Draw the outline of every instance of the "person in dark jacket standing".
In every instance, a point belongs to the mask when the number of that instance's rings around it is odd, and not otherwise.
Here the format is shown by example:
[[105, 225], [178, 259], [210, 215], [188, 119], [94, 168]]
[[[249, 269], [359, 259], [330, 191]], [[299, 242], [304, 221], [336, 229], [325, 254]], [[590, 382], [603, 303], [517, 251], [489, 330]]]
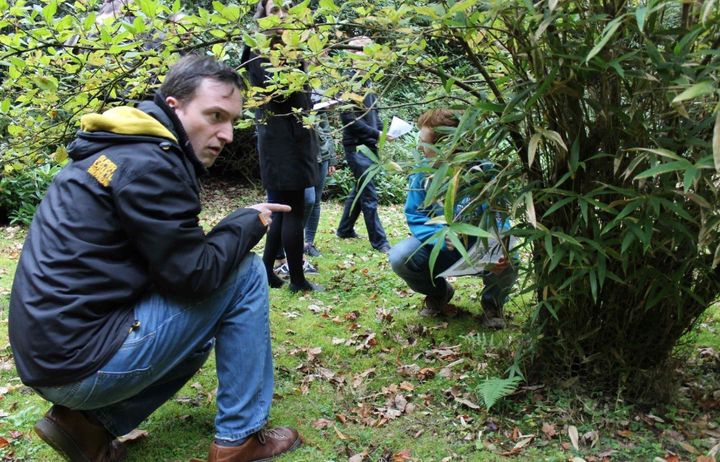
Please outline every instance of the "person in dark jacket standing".
[[208, 57], [186, 56], [172, 67], [153, 101], [142, 102], [137, 108], [118, 107], [101, 114], [83, 115], [77, 139], [68, 147], [72, 162], [58, 174], [38, 208], [28, 234], [16, 272], [10, 300], [9, 335], [20, 379], [54, 405], [34, 427], [40, 438], [72, 461], [116, 461], [124, 459], [125, 449], [115, 438], [132, 430], [187, 382], [216, 348], [218, 384], [215, 438], [210, 449], [209, 462], [265, 460], [300, 445], [298, 432], [289, 428], [265, 429], [273, 394], [273, 370], [270, 340], [268, 290], [262, 262], [249, 250], [262, 238], [273, 213], [288, 212], [290, 207], [277, 204], [258, 204], [232, 212], [206, 234], [199, 224], [200, 203], [197, 176], [203, 174], [233, 137], [233, 123], [241, 112], [241, 81], [236, 71]]
[[[345, 202], [342, 216], [335, 235], [341, 238], [354, 238], [359, 237], [353, 228], [362, 210], [362, 212], [368, 234], [368, 238], [373, 248], [384, 253], [389, 253], [390, 247], [384, 229], [380, 221], [377, 209], [378, 205], [378, 196], [374, 181], [369, 181], [358, 193], [358, 189], [364, 181], [363, 175], [372, 164], [371, 160], [357, 149], [359, 145], [364, 145], [377, 154], [378, 150], [377, 145], [383, 126], [376, 107], [378, 102], [377, 97], [374, 93], [370, 92], [364, 97], [363, 106], [353, 111], [343, 112], [340, 117], [344, 127], [343, 132], [343, 144], [346, 160], [354, 176], [356, 183]], [[348, 42], [349, 46], [362, 47], [370, 44], [370, 39], [366, 37], [358, 37]], [[360, 195], [356, 205], [356, 194]], [[393, 137], [388, 136], [387, 140], [391, 141]]]
[[[286, 96], [274, 96], [255, 111], [257, 143], [262, 183], [268, 193], [268, 202], [291, 205], [292, 212], [275, 216], [267, 236], [263, 258], [270, 287], [281, 287], [284, 283], [273, 271], [274, 263], [282, 243], [286, 255], [290, 278], [290, 290], [294, 292], [320, 290], [320, 286], [310, 283], [305, 277], [303, 270], [303, 243], [304, 190], [317, 184], [317, 165], [318, 141], [316, 133], [303, 125], [302, 114], [307, 114], [311, 109], [310, 90], [306, 89]], [[250, 83], [255, 87], [264, 88], [273, 82], [273, 75], [267, 68], [272, 66], [269, 60], [246, 47], [243, 53], [242, 61], [247, 70]], [[272, 14], [284, 19], [292, 2], [261, 0], [257, 5], [255, 17], [260, 19]], [[279, 42], [278, 29], [266, 30], [272, 42]], [[298, 62], [298, 67], [304, 69], [304, 63]]]

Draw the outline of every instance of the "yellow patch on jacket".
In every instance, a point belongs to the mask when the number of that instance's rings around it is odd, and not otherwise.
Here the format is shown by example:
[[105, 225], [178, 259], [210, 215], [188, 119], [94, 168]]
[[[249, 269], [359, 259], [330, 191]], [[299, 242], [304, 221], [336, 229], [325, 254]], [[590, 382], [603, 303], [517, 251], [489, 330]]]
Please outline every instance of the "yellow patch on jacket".
[[106, 187], [109, 185], [113, 175], [117, 168], [116, 164], [104, 155], [100, 155], [88, 169], [88, 173], [92, 176], [102, 185]]

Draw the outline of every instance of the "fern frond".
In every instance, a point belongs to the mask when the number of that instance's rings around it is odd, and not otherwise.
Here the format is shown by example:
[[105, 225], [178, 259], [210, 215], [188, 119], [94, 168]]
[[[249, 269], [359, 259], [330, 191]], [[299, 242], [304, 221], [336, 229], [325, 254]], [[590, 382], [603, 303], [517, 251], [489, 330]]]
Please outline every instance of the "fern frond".
[[485, 380], [477, 387], [476, 392], [482, 399], [487, 411], [499, 400], [511, 394], [515, 391], [522, 378], [518, 376], [513, 376], [507, 378], [491, 377]]

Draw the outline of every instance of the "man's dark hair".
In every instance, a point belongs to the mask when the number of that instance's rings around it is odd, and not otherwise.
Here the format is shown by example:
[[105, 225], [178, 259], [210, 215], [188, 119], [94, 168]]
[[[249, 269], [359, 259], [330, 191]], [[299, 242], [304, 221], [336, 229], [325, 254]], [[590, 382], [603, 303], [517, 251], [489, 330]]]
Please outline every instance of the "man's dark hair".
[[166, 97], [171, 96], [181, 101], [190, 99], [193, 97], [196, 90], [200, 85], [203, 79], [209, 78], [220, 82], [233, 84], [239, 89], [243, 88], [242, 81], [239, 75], [234, 69], [227, 65], [218, 61], [212, 57], [200, 55], [187, 55], [171, 66], [167, 75], [160, 88], [161, 93]]

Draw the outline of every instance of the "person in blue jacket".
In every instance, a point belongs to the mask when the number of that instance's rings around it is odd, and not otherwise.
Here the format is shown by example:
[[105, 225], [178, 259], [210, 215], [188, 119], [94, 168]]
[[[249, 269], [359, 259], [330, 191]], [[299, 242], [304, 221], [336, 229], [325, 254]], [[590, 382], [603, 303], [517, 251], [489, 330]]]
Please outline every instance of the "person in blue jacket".
[[[405, 281], [411, 289], [425, 295], [421, 315], [429, 316], [440, 315], [451, 312], [448, 305], [454, 294], [454, 288], [445, 278], [437, 276], [463, 257], [449, 240], [443, 243], [433, 268], [430, 268], [430, 255], [435, 242], [430, 240], [445, 224], [428, 222], [434, 217], [443, 215], [443, 208], [438, 203], [428, 207], [424, 205], [426, 197], [426, 189], [430, 179], [425, 172], [417, 172], [410, 176], [408, 194], [405, 206], [405, 216], [412, 236], [400, 242], [391, 248], [389, 257], [393, 271]], [[484, 284], [481, 300], [483, 311], [482, 321], [488, 328], [504, 328], [503, 306], [517, 275], [517, 271], [510, 261], [501, 257], [499, 263], [481, 273]], [[440, 140], [442, 135], [436, 129], [440, 127], [456, 127], [459, 122], [455, 113], [448, 109], [441, 108], [428, 110], [420, 116], [417, 124], [420, 129], [418, 148], [424, 156], [423, 163], [427, 166], [437, 155], [432, 146]], [[500, 231], [508, 229], [509, 223], [500, 219], [497, 224]], [[459, 200], [455, 205], [456, 212], [463, 207], [463, 200]], [[487, 205], [483, 204], [481, 212], [487, 210]]]
[[55, 177], [30, 226], [14, 278], [9, 307], [9, 338], [20, 380], [54, 405], [34, 427], [40, 438], [71, 461], [120, 461], [127, 451], [116, 438], [131, 431], [162, 404], [171, 398], [202, 366], [215, 346], [218, 383], [215, 438], [210, 447], [209, 462], [265, 460], [299, 446], [299, 433], [289, 428], [266, 429], [273, 393], [273, 369], [269, 321], [268, 286], [263, 262], [250, 251], [265, 234], [273, 213], [290, 212], [287, 205], [263, 203], [237, 209], [206, 233], [199, 223], [200, 204], [198, 179], [233, 138], [233, 124], [242, 112], [241, 79], [235, 70], [209, 57], [188, 55], [174, 64], [154, 98], [135, 107], [117, 107], [100, 114], [86, 114], [81, 119], [81, 129], [67, 151], [72, 161]]

